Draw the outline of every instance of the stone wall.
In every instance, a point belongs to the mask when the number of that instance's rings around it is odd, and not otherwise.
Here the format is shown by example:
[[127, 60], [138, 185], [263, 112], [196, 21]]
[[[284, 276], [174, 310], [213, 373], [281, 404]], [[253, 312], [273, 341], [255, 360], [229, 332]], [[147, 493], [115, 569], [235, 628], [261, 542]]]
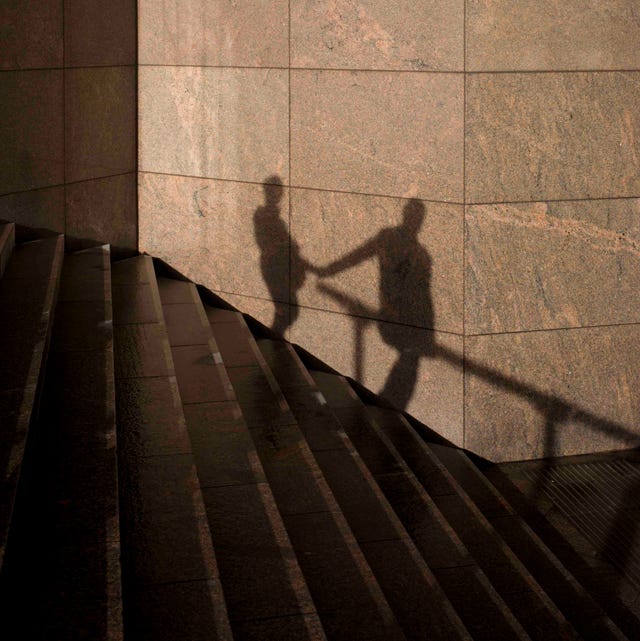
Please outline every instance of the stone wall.
[[640, 443], [639, 366], [640, 312], [634, 296], [640, 274], [640, 71], [640, 11], [635, 0], [526, 0], [516, 3], [499, 0], [354, 0], [274, 1], [140, 0], [139, 47], [140, 170], [139, 179], [140, 249], [156, 255], [344, 373], [382, 394], [453, 442], [496, 461], [613, 448]]
[[68, 234], [70, 248], [78, 248], [97, 240], [111, 242], [116, 250], [135, 250], [137, 243], [136, 158], [136, 3], [132, 0], [116, 0], [107, 3], [93, 0], [34, 0], [4, 2], [0, 11], [2, 34], [0, 41], [0, 212], [0, 218], [31, 226]]
[[513, 459], [621, 448], [639, 442], [640, 426], [640, 306], [636, 303], [640, 276], [640, 74], [640, 5], [633, 0], [528, 0], [516, 3], [499, 0], [467, 2], [466, 39], [465, 185], [466, 189], [465, 292], [466, 373], [465, 386], [465, 446], [489, 458]]

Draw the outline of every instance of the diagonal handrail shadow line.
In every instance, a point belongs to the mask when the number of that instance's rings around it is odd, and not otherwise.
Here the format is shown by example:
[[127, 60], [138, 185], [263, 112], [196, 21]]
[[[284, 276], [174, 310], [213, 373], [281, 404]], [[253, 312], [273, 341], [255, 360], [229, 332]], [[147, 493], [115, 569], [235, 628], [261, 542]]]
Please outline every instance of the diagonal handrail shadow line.
[[513, 378], [461, 355], [450, 349], [440, 345], [436, 345], [434, 355], [457, 365], [464, 366], [466, 372], [470, 372], [492, 383], [497, 387], [527, 398], [539, 406], [540, 411], [563, 419], [574, 418], [594, 430], [621, 439], [638, 439], [639, 435], [626, 428], [620, 424], [598, 415], [575, 404], [570, 403], [533, 386], [522, 383]]
[[[538, 406], [540, 412], [546, 416], [547, 431], [554, 429], [557, 423], [572, 418], [584, 424], [592, 430], [623, 440], [638, 439], [638, 435], [620, 424], [592, 412], [533, 386], [525, 384], [492, 368], [470, 359], [445, 346], [435, 344], [432, 358], [440, 358], [462, 368], [469, 372], [486, 380], [497, 387], [525, 398]], [[328, 295], [355, 317], [354, 321], [361, 332], [366, 323], [384, 322], [376, 319], [378, 311], [353, 297], [324, 283], [317, 283], [318, 290]], [[553, 455], [551, 444], [556, 441], [552, 436], [548, 435], [545, 455], [549, 456]], [[361, 344], [361, 337], [357, 344]]]
[[[558, 429], [561, 424], [571, 418], [580, 422], [588, 428], [623, 441], [638, 440], [637, 434], [617, 423], [533, 386], [522, 383], [513, 377], [504, 374], [495, 369], [479, 363], [445, 346], [434, 343], [430, 358], [439, 358], [489, 382], [498, 388], [524, 398], [536, 406], [544, 419], [544, 456], [546, 460], [541, 473], [530, 497], [533, 502], [546, 491], [549, 472], [553, 469]], [[352, 315], [356, 337], [355, 350], [356, 368], [356, 380], [362, 382], [363, 358], [363, 334], [366, 324], [385, 322], [377, 319], [378, 311], [364, 304], [353, 297], [324, 283], [317, 283], [317, 289], [332, 298]], [[610, 527], [605, 544], [600, 551], [604, 558], [611, 558], [610, 549], [620, 520], [626, 513], [623, 503]], [[634, 496], [640, 484], [636, 483], [630, 489], [627, 494]], [[622, 571], [623, 577], [629, 561], [625, 559], [625, 565]]]

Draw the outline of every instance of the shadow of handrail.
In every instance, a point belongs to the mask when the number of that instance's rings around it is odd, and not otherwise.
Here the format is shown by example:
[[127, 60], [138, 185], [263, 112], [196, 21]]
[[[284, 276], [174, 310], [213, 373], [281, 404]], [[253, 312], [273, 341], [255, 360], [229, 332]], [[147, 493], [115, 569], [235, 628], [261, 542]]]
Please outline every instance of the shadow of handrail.
[[[543, 437], [544, 441], [542, 468], [529, 498], [535, 502], [546, 490], [554, 463], [552, 457], [557, 454], [556, 447], [560, 425], [570, 419], [582, 423], [588, 430], [617, 439], [626, 443], [638, 442], [640, 436], [618, 423], [534, 386], [520, 382], [515, 378], [478, 362], [443, 345], [433, 343], [433, 347], [427, 356], [431, 359], [440, 359], [488, 382], [497, 388], [525, 399], [535, 407], [544, 419]], [[380, 324], [379, 312], [351, 296], [324, 283], [317, 283], [317, 289], [337, 302], [351, 315], [354, 326], [355, 340], [355, 377], [358, 382], [363, 382], [364, 366], [364, 329], [370, 323]], [[614, 519], [609, 527], [606, 539], [599, 552], [607, 559], [610, 555], [610, 548], [614, 547], [619, 524], [626, 514], [624, 503], [618, 509]], [[636, 480], [626, 491], [625, 501], [633, 500], [640, 488], [640, 480]], [[622, 564], [622, 572], [625, 576], [630, 561], [627, 553]]]
[[[638, 440], [639, 436], [619, 423], [598, 415], [574, 403], [570, 403], [559, 397], [522, 382], [495, 369], [479, 363], [445, 346], [436, 343], [429, 358], [439, 358], [452, 364], [489, 382], [496, 387], [524, 398], [536, 406], [545, 419], [545, 439], [544, 458], [555, 455], [556, 432], [559, 424], [571, 418], [583, 424], [589, 429], [623, 441]], [[364, 355], [363, 336], [364, 328], [370, 323], [380, 323], [378, 311], [355, 298], [329, 285], [319, 282], [316, 288], [341, 305], [352, 317], [354, 323], [355, 343], [355, 378], [361, 383], [364, 370]]]

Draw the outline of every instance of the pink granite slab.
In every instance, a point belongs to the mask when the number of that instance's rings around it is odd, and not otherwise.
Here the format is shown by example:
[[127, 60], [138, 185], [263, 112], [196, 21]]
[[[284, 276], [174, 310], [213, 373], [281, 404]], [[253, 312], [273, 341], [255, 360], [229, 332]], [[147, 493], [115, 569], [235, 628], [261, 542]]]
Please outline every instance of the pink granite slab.
[[391, 3], [383, 0], [292, 0], [291, 5], [291, 35], [292, 65], [296, 67], [372, 69], [396, 69], [418, 71], [463, 71], [463, 50], [464, 0], [397, 0]]
[[640, 8], [635, 0], [521, 0], [517, 3], [510, 0], [474, 0], [467, 3], [466, 36], [467, 70], [476, 71], [505, 70], [561, 70], [640, 69]]
[[288, 183], [288, 72], [284, 70], [200, 68], [189, 67], [141, 67], [139, 78], [140, 149], [139, 156], [141, 170], [175, 174], [258, 182], [273, 174], [279, 174], [284, 183]]
[[552, 73], [472, 74], [466, 78], [466, 195], [469, 203], [634, 196], [640, 192], [640, 156], [637, 142], [640, 138], [640, 72], [614, 73]]
[[463, 131], [463, 80], [461, 75], [441, 74], [377, 72], [305, 71], [291, 71], [291, 148], [292, 182], [295, 186], [446, 201], [461, 201], [463, 189], [462, 163]]
[[575, 201], [502, 205], [468, 206], [466, 212], [466, 333], [471, 334], [640, 322], [640, 312], [636, 300], [637, 288], [640, 281], [640, 199], [619, 199], [612, 200]]
[[[323, 289], [324, 285], [353, 298], [353, 303], [363, 305], [362, 313], [373, 318], [414, 326], [462, 333], [462, 285], [463, 245], [462, 206], [403, 199], [377, 197], [311, 190], [294, 189], [291, 193], [291, 232], [296, 245], [292, 252], [292, 286], [300, 284], [297, 297], [300, 304], [316, 308], [348, 313], [339, 299]], [[320, 268], [335, 265], [332, 274], [319, 279], [308, 266]]]
[[288, 0], [244, 0], [240, 2], [233, 0], [172, 0], [161, 2], [154, 0], [140, 0], [139, 5], [140, 64], [281, 67], [287, 66], [289, 58], [288, 43]]
[[502, 461], [576, 454], [625, 448], [640, 445], [640, 403], [636, 391], [640, 382], [640, 325], [632, 325], [466, 337], [465, 401], [465, 447], [489, 460]]

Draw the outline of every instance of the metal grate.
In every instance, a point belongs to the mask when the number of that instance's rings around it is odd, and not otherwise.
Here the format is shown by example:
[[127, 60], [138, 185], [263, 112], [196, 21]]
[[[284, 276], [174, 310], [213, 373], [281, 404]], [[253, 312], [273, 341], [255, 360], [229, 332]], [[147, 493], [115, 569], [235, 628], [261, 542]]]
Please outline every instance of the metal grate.
[[621, 573], [640, 587], [640, 467], [625, 460], [566, 464], [555, 467], [524, 471], [524, 475], [535, 485], [537, 492], [543, 492], [573, 524], [594, 546], [603, 557], [617, 567]]

